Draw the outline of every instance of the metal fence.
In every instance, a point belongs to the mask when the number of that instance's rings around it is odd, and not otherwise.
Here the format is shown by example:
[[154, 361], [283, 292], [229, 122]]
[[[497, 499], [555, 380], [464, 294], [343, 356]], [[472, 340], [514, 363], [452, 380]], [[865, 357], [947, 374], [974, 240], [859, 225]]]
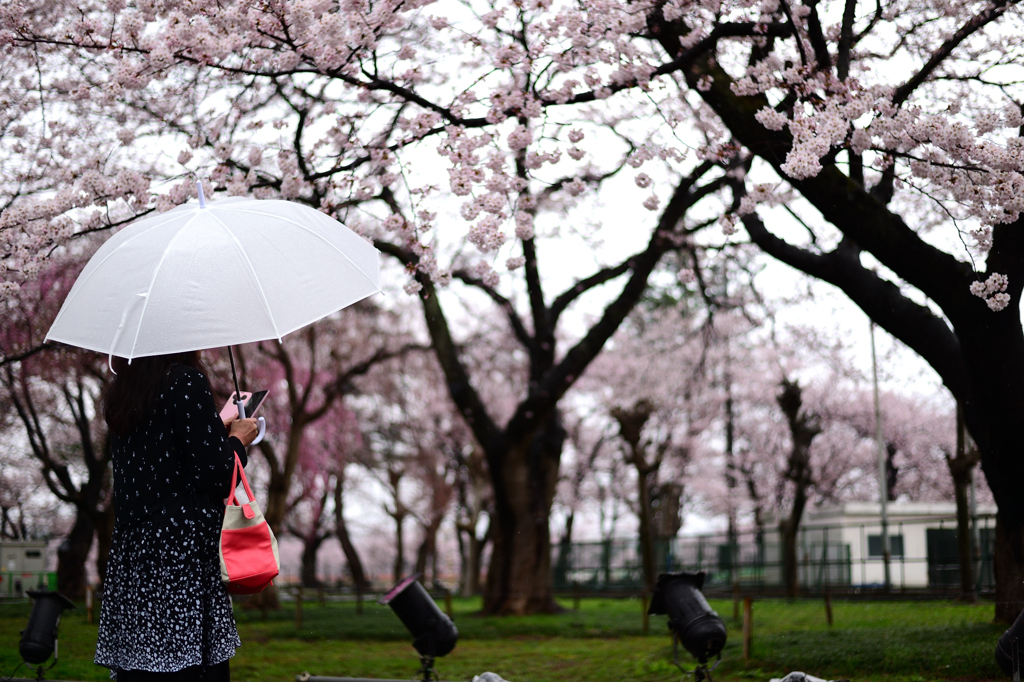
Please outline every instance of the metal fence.
[[23, 598], [28, 590], [56, 590], [56, 573], [43, 571], [0, 571], [0, 599], [7, 598]]
[[[772, 592], [783, 588], [783, 558], [781, 538], [777, 528], [761, 531], [671, 538], [655, 542], [657, 572], [684, 571], [704, 571], [706, 589], [739, 587], [747, 591]], [[797, 570], [799, 587], [803, 593], [871, 591], [885, 584], [881, 529], [877, 522], [805, 526], [799, 532], [797, 542]], [[890, 584], [894, 590], [945, 593], [960, 590], [960, 572], [955, 518], [919, 517], [890, 522]], [[629, 538], [554, 546], [552, 560], [555, 588], [560, 591], [579, 590], [587, 592], [638, 592], [643, 589], [643, 574], [639, 539]], [[995, 521], [993, 516], [978, 516], [972, 535], [976, 592], [985, 594], [994, 588], [992, 557]]]

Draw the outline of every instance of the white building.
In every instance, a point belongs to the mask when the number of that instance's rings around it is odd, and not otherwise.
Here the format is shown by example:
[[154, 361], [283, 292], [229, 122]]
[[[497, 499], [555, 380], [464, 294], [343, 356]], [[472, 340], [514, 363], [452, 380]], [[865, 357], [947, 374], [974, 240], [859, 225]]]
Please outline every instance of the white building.
[[49, 589], [56, 589], [52, 584], [53, 580], [47, 570], [47, 540], [5, 540], [0, 543], [0, 597], [22, 596], [25, 591], [45, 587]]
[[[884, 567], [880, 506], [877, 502], [850, 502], [844, 504], [810, 509], [805, 512], [798, 538], [799, 581], [801, 586], [815, 588], [829, 585], [854, 587], [883, 585]], [[895, 502], [886, 505], [890, 540], [890, 577], [893, 588], [938, 588], [959, 586], [959, 569], [956, 539], [956, 509], [954, 503]], [[991, 580], [990, 550], [994, 533], [995, 506], [984, 506], [977, 510], [975, 552], [977, 558], [975, 574], [983, 584]], [[780, 538], [777, 520], [771, 519], [764, 543], [764, 584], [782, 584]]]

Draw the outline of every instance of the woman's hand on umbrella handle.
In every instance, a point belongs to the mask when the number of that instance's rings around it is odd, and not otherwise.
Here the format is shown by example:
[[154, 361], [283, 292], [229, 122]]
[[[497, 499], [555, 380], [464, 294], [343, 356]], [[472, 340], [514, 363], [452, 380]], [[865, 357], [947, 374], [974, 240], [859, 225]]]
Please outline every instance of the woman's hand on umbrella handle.
[[239, 439], [244, 446], [249, 446], [257, 437], [259, 430], [256, 418], [248, 418], [244, 419], [237, 419], [231, 422], [229, 426], [229, 436], [233, 436]]
[[257, 418], [258, 426], [258, 433], [255, 439], [251, 444], [254, 445], [260, 443], [263, 439], [265, 434], [266, 428], [266, 423], [265, 418], [261, 416]]

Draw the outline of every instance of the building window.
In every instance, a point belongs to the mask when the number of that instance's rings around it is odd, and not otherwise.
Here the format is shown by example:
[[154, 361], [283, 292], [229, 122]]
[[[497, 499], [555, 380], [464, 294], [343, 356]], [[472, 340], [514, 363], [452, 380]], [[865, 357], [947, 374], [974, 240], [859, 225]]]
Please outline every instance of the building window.
[[[882, 558], [883, 554], [882, 541], [882, 537], [880, 533], [879, 535], [867, 535], [868, 551], [868, 558]], [[890, 557], [903, 557], [903, 536], [901, 535], [889, 535], [890, 545]]]

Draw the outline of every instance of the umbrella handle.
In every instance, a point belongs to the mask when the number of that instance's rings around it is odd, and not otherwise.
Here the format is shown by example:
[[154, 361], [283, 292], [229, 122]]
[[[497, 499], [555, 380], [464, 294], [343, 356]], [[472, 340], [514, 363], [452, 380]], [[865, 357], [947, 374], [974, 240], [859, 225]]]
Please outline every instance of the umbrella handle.
[[250, 445], [254, 445], [258, 444], [263, 440], [266, 430], [266, 425], [265, 418], [261, 416], [257, 418], [259, 426], [259, 430], [257, 435]]
[[[263, 440], [266, 430], [266, 425], [265, 418], [261, 416], [257, 418], [259, 426], [259, 430], [257, 435], [250, 445], [254, 445], [258, 444]], [[238, 411], [239, 418], [242, 419], [246, 418], [245, 411], [245, 401], [236, 399], [235, 401]]]

